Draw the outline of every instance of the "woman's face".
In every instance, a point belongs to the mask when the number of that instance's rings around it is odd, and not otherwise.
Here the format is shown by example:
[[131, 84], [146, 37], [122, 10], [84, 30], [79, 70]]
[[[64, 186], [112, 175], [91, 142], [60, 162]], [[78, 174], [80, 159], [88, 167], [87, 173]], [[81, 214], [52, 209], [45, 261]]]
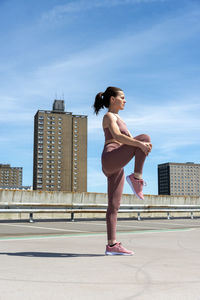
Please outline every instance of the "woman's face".
[[113, 104], [120, 110], [123, 110], [126, 102], [124, 93], [122, 92], [124, 91], [118, 91], [117, 96], [113, 98], [115, 99], [115, 100]]

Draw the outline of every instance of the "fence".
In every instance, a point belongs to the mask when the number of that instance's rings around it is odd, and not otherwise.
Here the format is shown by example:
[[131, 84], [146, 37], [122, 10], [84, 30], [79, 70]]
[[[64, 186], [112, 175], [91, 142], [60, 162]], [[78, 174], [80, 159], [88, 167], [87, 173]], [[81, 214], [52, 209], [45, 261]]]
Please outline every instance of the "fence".
[[[49, 204], [27, 203], [17, 203], [13, 204], [5, 203], [0, 203], [0, 213], [8, 214], [13, 213], [29, 213], [29, 222], [34, 222], [33, 218], [33, 214], [38, 213], [58, 213], [71, 214], [71, 221], [74, 221], [75, 214], [80, 213], [97, 213], [97, 214], [101, 213], [105, 214], [107, 209], [107, 204], [96, 204], [86, 203], [82, 204], [78, 203], [68, 204], [55, 204], [47, 203]], [[169, 220], [170, 218], [170, 212], [189, 212], [192, 219], [194, 218], [194, 212], [200, 212], [200, 205], [154, 205], [140, 204], [142, 205], [136, 204], [122, 204], [119, 209], [119, 213], [137, 213], [137, 219], [141, 221], [141, 213], [166, 213]]]

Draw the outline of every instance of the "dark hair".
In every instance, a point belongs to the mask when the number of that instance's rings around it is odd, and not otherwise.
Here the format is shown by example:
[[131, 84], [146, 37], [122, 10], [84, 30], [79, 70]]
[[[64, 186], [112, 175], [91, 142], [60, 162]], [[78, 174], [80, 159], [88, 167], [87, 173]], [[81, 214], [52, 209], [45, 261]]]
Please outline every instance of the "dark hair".
[[96, 95], [95, 100], [95, 101], [92, 107], [94, 108], [94, 112], [97, 115], [100, 109], [105, 107], [108, 108], [109, 108], [110, 102], [110, 97], [112, 96], [116, 97], [119, 91], [122, 91], [122, 89], [115, 87], [109, 87], [104, 91], [106, 92], [100, 92]]

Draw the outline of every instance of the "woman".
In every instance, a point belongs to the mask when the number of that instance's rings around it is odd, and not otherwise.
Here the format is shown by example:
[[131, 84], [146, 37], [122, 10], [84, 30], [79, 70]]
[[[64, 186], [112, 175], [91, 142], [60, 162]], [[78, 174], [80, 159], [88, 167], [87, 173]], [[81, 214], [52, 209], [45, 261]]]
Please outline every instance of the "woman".
[[118, 112], [124, 108], [126, 102], [124, 94], [120, 88], [112, 87], [108, 87], [105, 92], [101, 92], [96, 95], [95, 101], [93, 106], [95, 114], [97, 115], [100, 109], [105, 107], [108, 108], [108, 112], [104, 115], [102, 124], [105, 136], [105, 143], [101, 158], [103, 172], [107, 178], [108, 203], [108, 207], [106, 215], [107, 229], [108, 245], [107, 243], [105, 254], [108, 255], [131, 255], [134, 253], [126, 249], [116, 239], [116, 233], [117, 213], [120, 206], [120, 202], [123, 190], [125, 176], [123, 167], [135, 156], [135, 164], [134, 173], [126, 177], [127, 181], [138, 198], [142, 200], [144, 199], [142, 191], [144, 183], [142, 176], [143, 165], [147, 155], [149, 154], [152, 148], [152, 144], [150, 142], [150, 137], [145, 134], [140, 135], [133, 138], [126, 125], [119, 116]]

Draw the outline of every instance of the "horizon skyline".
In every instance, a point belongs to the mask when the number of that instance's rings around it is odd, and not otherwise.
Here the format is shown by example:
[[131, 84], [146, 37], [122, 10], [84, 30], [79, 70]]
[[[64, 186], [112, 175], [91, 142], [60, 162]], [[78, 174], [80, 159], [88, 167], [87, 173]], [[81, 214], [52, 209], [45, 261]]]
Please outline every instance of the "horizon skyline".
[[[178, 162], [180, 163], [169, 161], [167, 161], [157, 165], [157, 172], [158, 170], [158, 166], [162, 164], [172, 163], [181, 164], [195, 164], [200, 165], [200, 163], [192, 162], [191, 161], [185, 162]], [[26, 186], [24, 187], [30, 186], [32, 189], [33, 185], [33, 182], [31, 182], [31, 184], [25, 185], [23, 185], [23, 171], [22, 174], [22, 186]], [[54, 110], [52, 109], [53, 110], [48, 109], [40, 110], [41, 109], [37, 110], [36, 114], [40, 111], [47, 111], [51, 112]], [[56, 100], [62, 100], [64, 101], [64, 105], [65, 105], [65, 101], [64, 98], [60, 99], [58, 99], [54, 98], [53, 103]], [[70, 114], [74, 115], [73, 112], [67, 111], [64, 110], [64, 113], [72, 113]], [[159, 179], [157, 182], [157, 185], [159, 185]], [[129, 192], [131, 193], [125, 193], [128, 194], [132, 194], [132, 191]], [[20, 167], [18, 166], [10, 166], [13, 167]], [[159, 193], [155, 194], [152, 195], [159, 195]], [[19, 166], [22, 167], [22, 172], [23, 170], [23, 166]], [[82, 115], [80, 114], [74, 114], [77, 115]], [[33, 137], [34, 135], [34, 130], [33, 132]], [[83, 116], [87, 116], [88, 119], [88, 116], [86, 115]], [[31, 180], [33, 181], [33, 179]], [[33, 146], [34, 148], [34, 145]], [[124, 195], [124, 192], [123, 193]]]

